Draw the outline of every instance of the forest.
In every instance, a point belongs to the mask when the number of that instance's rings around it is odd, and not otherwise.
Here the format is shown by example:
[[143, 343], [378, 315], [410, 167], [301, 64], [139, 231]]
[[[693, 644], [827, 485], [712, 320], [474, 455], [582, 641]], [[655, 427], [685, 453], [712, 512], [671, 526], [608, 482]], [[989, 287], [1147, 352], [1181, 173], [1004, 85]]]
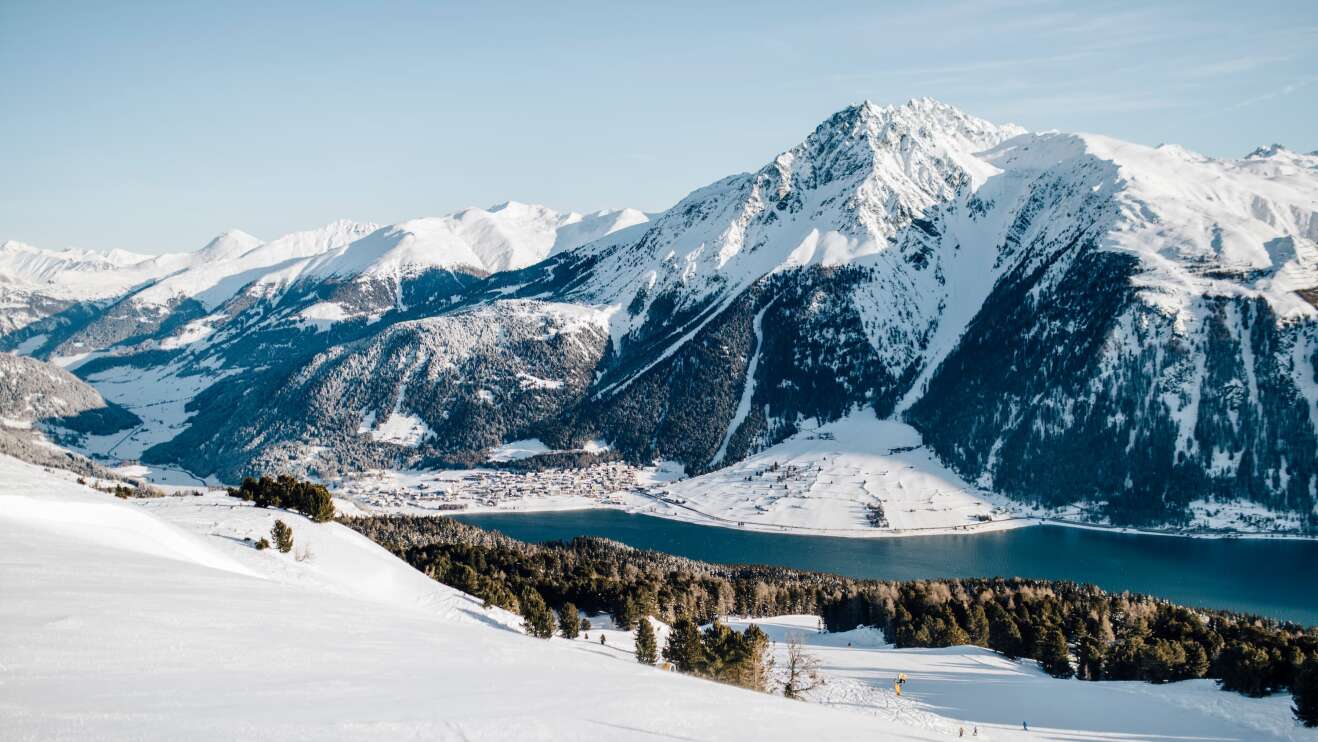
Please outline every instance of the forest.
[[1075, 582], [1010, 578], [944, 579], [900, 582], [863, 580], [773, 566], [712, 564], [634, 548], [607, 539], [580, 537], [567, 542], [528, 544], [448, 518], [417, 516], [342, 517], [338, 521], [374, 540], [432, 578], [514, 612], [529, 590], [553, 608], [572, 604], [588, 614], [608, 613], [621, 628], [632, 628], [646, 615], [676, 625], [678, 621], [706, 624], [725, 616], [819, 615], [828, 631], [845, 631], [864, 625], [879, 627], [897, 647], [984, 646], [1013, 659], [1035, 659], [1051, 675], [1089, 680], [1139, 680], [1162, 683], [1194, 678], [1215, 678], [1223, 689], [1257, 697], [1288, 690], [1295, 692], [1297, 709], [1314, 707], [1313, 690], [1318, 674], [1318, 629], [1232, 612], [1184, 607], [1143, 594], [1115, 593]]

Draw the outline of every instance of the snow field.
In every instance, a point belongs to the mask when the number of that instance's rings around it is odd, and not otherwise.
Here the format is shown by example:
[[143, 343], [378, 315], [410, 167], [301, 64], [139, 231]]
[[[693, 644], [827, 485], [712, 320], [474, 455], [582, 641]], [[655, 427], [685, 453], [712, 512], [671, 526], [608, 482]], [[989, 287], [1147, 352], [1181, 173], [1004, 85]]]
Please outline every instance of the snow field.
[[[720, 525], [766, 530], [797, 530], [834, 535], [865, 536], [907, 535], [1009, 527], [1006, 500], [977, 490], [945, 467], [924, 447], [915, 429], [896, 421], [876, 419], [870, 410], [860, 410], [838, 421], [806, 431], [724, 469], [668, 485], [669, 502], [655, 504], [649, 514]], [[890, 527], [876, 529], [868, 524], [866, 505], [881, 505]]]
[[[0, 480], [25, 486], [21, 497], [8, 484], [0, 493], [0, 580], [6, 600], [0, 601], [0, 726], [9, 740], [146, 739], [313, 739], [555, 740], [680, 738], [797, 740], [812, 733], [840, 739], [879, 734], [892, 739], [935, 739], [920, 730], [877, 726], [866, 716], [804, 705], [635, 665], [584, 642], [530, 639], [511, 627], [517, 620], [422, 576], [383, 550], [337, 524], [312, 524], [296, 515], [262, 511], [215, 497], [171, 497], [146, 503], [122, 502], [11, 459], [0, 459]], [[17, 502], [34, 496], [84, 513], [86, 522], [124, 525], [113, 543], [89, 536], [89, 528], [35, 515]], [[258, 552], [242, 540], [263, 533], [277, 515], [291, 525], [297, 545], [292, 553]], [[185, 531], [167, 556], [132, 546], [154, 540], [158, 529]], [[208, 562], [223, 557], [255, 574], [213, 567]], [[298, 560], [301, 545], [311, 553]]]
[[[71, 476], [0, 457], [0, 695], [0, 725], [7, 739], [510, 739], [912, 739], [949, 739], [962, 727], [992, 740], [1313, 739], [1290, 722], [1287, 696], [1253, 700], [1217, 690], [1209, 680], [1158, 686], [1141, 683], [1094, 683], [1048, 678], [1031, 662], [1014, 663], [979, 647], [895, 651], [872, 629], [820, 635], [813, 615], [755, 619], [773, 641], [780, 668], [788, 635], [797, 634], [820, 661], [827, 683], [800, 703], [636, 665], [630, 632], [615, 630], [605, 615], [592, 617], [590, 640], [537, 640], [519, 634], [519, 618], [430, 580], [370, 541], [338, 524], [316, 524], [290, 512], [261, 510], [217, 494], [123, 501], [78, 485]], [[263, 536], [277, 517], [291, 526], [296, 546], [290, 554], [254, 550], [249, 540]], [[910, 678], [900, 699], [889, 688], [901, 671]], [[668, 627], [655, 623], [661, 647]], [[1030, 734], [1019, 731], [1019, 720], [1031, 721]]]

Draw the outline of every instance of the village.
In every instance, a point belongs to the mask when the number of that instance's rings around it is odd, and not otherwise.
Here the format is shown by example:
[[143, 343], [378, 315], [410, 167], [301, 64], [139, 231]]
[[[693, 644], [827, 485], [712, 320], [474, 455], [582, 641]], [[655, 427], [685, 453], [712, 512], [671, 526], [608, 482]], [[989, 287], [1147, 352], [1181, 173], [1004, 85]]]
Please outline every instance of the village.
[[405, 471], [371, 470], [345, 478], [335, 487], [336, 495], [349, 500], [364, 510], [380, 512], [444, 512], [553, 509], [626, 505], [628, 497], [662, 498], [663, 490], [645, 483], [646, 478], [638, 468], [622, 462], [609, 462], [586, 467], [525, 472], [496, 469], [475, 469], [428, 471]]

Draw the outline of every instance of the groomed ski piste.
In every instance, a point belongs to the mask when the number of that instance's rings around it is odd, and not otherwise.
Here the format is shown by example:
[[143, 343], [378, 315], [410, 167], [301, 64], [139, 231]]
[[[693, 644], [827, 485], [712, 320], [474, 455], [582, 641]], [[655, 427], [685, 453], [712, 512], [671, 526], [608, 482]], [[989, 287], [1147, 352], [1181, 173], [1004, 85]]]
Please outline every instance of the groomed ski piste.
[[[992, 740], [1312, 739], [1291, 721], [1288, 695], [1255, 700], [1218, 690], [1207, 680], [1164, 685], [1051, 679], [1030, 662], [1011, 662], [978, 647], [895, 651], [872, 629], [820, 635], [814, 616], [758, 619], [783, 655], [788, 634], [797, 634], [821, 661], [826, 682], [802, 703], [641, 666], [632, 660], [630, 634], [607, 628], [605, 617], [595, 617], [591, 640], [533, 639], [520, 633], [520, 619], [425, 577], [364, 537], [336, 523], [315, 524], [293, 513], [258, 509], [218, 493], [123, 501], [79, 484], [71, 474], [0, 457], [0, 727], [6, 740], [410, 739], [513, 740], [606, 739], [756, 740], [845, 739], [938, 740], [964, 734]], [[288, 554], [252, 547], [279, 517], [292, 527], [295, 546]], [[890, 689], [899, 672], [910, 678], [900, 699]]]

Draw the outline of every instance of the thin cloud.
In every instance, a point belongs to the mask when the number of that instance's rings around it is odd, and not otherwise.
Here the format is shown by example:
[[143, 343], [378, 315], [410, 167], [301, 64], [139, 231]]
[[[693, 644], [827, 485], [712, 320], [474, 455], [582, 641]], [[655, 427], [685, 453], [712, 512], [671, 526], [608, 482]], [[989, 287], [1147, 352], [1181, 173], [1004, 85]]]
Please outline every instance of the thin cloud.
[[1313, 76], [1296, 81], [1277, 89], [1246, 99], [1228, 107], [1226, 110], [1235, 110], [1289, 95], [1306, 87], [1318, 80], [1318, 76]]
[[1294, 57], [1287, 55], [1270, 55], [1266, 56], [1249, 56], [1188, 66], [1184, 69], [1183, 76], [1190, 78], [1216, 77], [1250, 71], [1266, 66], [1291, 60]]

